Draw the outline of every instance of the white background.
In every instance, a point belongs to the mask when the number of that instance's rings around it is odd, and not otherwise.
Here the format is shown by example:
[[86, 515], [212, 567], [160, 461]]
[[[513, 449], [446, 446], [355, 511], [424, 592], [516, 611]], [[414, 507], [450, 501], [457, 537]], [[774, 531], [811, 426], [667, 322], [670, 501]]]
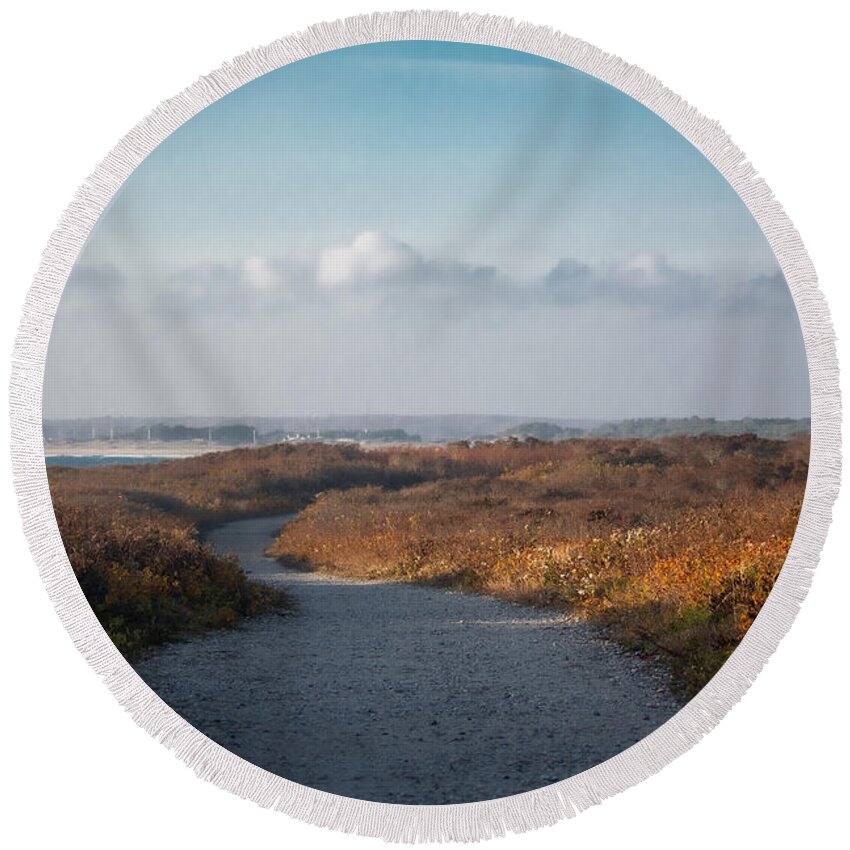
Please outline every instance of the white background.
[[[0, 460], [4, 561], [0, 616], [2, 664], [2, 829], [10, 847], [80, 846], [105, 848], [282, 846], [305, 843], [324, 848], [378, 847], [379, 841], [320, 831], [226, 794], [201, 780], [132, 722], [76, 652], [49, 603], [20, 532], [5, 449]], [[75, 189], [119, 138], [157, 103], [230, 57], [324, 19], [394, 7], [376, 2], [314, 2], [287, 9], [283, 2], [89, 2], [19, 4], [3, 28], [4, 130], [2, 158], [3, 274], [0, 317], [3, 359], [8, 361], [22, 302], [47, 238]], [[473, 9], [551, 25], [642, 66], [723, 126], [756, 164], [801, 232], [832, 308], [843, 362], [849, 361], [850, 299], [847, 294], [847, 167], [845, 27], [829, 0], [793, 4], [645, 2], [546, 3], [489, 0]], [[503, 839], [492, 846], [670, 848], [840, 846], [846, 838], [843, 813], [848, 786], [846, 621], [850, 530], [844, 497], [808, 599], [788, 637], [746, 697], [707, 739], [655, 777], [573, 820], [542, 831]], [[4, 445], [9, 445], [6, 414], [0, 420]]]

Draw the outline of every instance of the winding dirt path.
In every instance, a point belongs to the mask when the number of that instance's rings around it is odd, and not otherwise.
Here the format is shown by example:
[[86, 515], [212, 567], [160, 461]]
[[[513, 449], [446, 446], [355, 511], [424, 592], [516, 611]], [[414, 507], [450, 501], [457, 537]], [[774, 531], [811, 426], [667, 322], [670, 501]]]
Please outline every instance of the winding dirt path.
[[359, 582], [285, 569], [262, 553], [288, 516], [232, 522], [211, 533], [209, 539], [218, 551], [235, 553], [250, 574], [284, 588], [295, 599], [295, 611], [256, 618], [239, 627], [163, 647], [135, 666], [140, 675], [171, 706], [206, 735], [255, 764], [294, 781], [337, 794], [391, 803], [438, 804], [483, 800], [531, 790], [580, 772], [634, 744], [678, 710], [662, 672], [602, 639], [593, 628], [560, 614], [521, 607], [490, 598], [399, 583]]

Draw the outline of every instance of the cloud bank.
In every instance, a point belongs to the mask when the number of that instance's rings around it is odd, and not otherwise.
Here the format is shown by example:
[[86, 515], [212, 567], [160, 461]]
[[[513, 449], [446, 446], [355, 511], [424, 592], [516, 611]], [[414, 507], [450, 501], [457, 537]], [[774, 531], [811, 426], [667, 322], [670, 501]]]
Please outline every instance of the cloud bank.
[[247, 257], [232, 263], [195, 265], [161, 280], [131, 280], [113, 265], [77, 266], [70, 278], [53, 328], [45, 384], [45, 416], [99, 415], [264, 415], [350, 413], [492, 413], [609, 418], [649, 415], [779, 416], [808, 414], [808, 379], [800, 329], [788, 288], [780, 272], [751, 278], [718, 278], [675, 267], [659, 252], [641, 252], [604, 267], [594, 267], [564, 258], [545, 274], [522, 280], [489, 267], [430, 257], [383, 232], [363, 231], [346, 243], [328, 246], [311, 257]]

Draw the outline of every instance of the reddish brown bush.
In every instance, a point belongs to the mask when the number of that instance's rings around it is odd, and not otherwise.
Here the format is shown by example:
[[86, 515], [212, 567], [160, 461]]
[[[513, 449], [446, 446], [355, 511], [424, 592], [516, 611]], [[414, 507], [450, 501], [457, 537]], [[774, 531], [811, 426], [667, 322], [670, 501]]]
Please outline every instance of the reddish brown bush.
[[59, 529], [73, 569], [83, 591], [100, 622], [120, 651], [131, 658], [144, 648], [206, 628], [232, 626], [239, 618], [285, 605], [284, 596], [265, 586], [248, 581], [235, 559], [218, 556], [210, 547], [198, 542], [194, 528], [176, 518], [153, 511], [131, 513], [119, 503], [109, 509], [88, 505], [72, 505], [60, 498], [53, 501]]

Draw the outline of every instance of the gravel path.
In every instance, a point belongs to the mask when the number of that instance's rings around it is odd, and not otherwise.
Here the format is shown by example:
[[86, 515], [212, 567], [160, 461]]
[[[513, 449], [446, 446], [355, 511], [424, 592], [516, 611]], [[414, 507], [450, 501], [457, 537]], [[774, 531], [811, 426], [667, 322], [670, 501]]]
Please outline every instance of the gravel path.
[[300, 783], [341, 795], [392, 803], [437, 804], [483, 800], [531, 790], [580, 772], [634, 744], [679, 709], [660, 670], [600, 638], [593, 628], [559, 614], [521, 607], [486, 597], [398, 583], [352, 581], [286, 569], [261, 554], [287, 517], [231, 522], [210, 534], [209, 540], [219, 551], [236, 553], [247, 572], [285, 588], [297, 604], [294, 611], [256, 618], [237, 628], [166, 646], [135, 665], [137, 671], [167, 703], [206, 735], [256, 765]]

